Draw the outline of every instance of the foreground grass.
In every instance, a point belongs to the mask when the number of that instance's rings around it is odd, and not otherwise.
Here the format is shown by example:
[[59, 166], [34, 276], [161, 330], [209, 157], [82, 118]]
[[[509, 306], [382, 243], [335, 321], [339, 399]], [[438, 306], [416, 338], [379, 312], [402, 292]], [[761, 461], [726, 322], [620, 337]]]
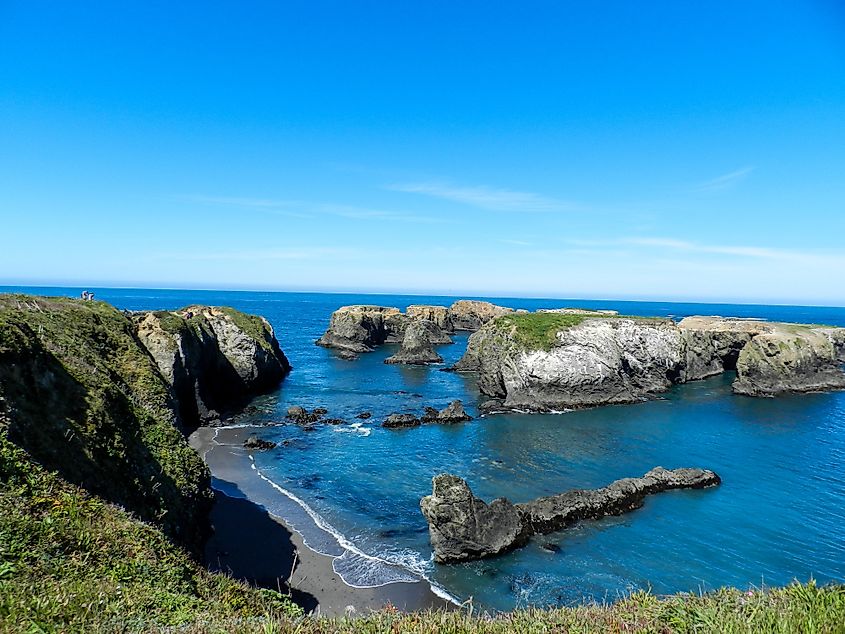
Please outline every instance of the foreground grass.
[[209, 573], [190, 558], [185, 551], [173, 544], [159, 529], [134, 518], [124, 510], [70, 484], [31, 461], [28, 454], [10, 442], [0, 414], [0, 632], [161, 631], [166, 627], [213, 621], [235, 623], [235, 619], [264, 618], [278, 621], [302, 613], [280, 593], [255, 589], [223, 575]]
[[523, 610], [494, 616], [473, 614], [468, 611], [454, 612], [426, 612], [403, 614], [388, 610], [353, 619], [270, 618], [259, 620], [206, 620], [178, 630], [190, 634], [241, 632], [245, 633], [314, 634], [371, 634], [392, 633], [415, 634], [490, 634], [611, 633], [636, 632], [660, 634], [679, 633], [769, 633], [834, 634], [845, 632], [845, 586], [818, 586], [811, 583], [793, 585], [783, 588], [751, 592], [728, 589], [705, 595], [678, 595], [661, 599], [647, 593], [637, 593], [626, 599], [611, 605], [594, 605], [548, 610]]

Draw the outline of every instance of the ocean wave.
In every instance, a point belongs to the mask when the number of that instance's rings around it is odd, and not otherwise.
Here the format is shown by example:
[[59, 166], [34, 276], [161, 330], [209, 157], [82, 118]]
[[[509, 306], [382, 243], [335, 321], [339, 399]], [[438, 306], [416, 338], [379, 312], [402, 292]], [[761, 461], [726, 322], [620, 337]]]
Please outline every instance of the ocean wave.
[[322, 554], [333, 557], [332, 567], [346, 585], [357, 588], [370, 588], [383, 586], [392, 583], [416, 583], [424, 581], [428, 583], [433, 593], [447, 601], [458, 604], [458, 600], [444, 589], [431, 581], [426, 573], [430, 567], [432, 559], [424, 560], [416, 552], [405, 550], [393, 555], [399, 561], [393, 561], [363, 552], [299, 497], [278, 484], [261, 472], [250, 455], [251, 470], [277, 491], [300, 506], [319, 529], [330, 535], [345, 552], [339, 555], [314, 546], [309, 541], [309, 536], [303, 529], [288, 521], [293, 529], [301, 535], [306, 546]]

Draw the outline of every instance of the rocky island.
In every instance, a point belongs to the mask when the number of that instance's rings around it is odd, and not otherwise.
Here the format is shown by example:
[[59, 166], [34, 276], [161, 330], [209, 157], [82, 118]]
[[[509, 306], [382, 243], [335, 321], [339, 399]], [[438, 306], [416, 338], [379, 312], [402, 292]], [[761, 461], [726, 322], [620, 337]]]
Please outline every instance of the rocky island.
[[470, 336], [466, 352], [453, 369], [479, 373], [479, 391], [492, 399], [485, 408], [538, 411], [550, 411], [598, 405], [636, 402], [666, 391], [671, 385], [703, 378], [729, 370], [738, 372], [733, 391], [743, 395], [769, 396], [781, 393], [845, 388], [845, 373], [840, 369], [845, 355], [845, 328], [706, 317], [690, 317], [676, 323], [670, 319], [634, 317], [580, 310], [564, 312], [552, 311], [496, 317]]
[[671, 470], [656, 467], [639, 478], [624, 478], [597, 490], [575, 490], [521, 504], [514, 504], [505, 498], [499, 498], [488, 504], [476, 497], [463, 479], [447, 473], [433, 477], [433, 494], [421, 499], [420, 508], [428, 523], [435, 562], [452, 563], [483, 558], [503, 553], [524, 545], [532, 535], [555, 532], [584, 519], [596, 519], [609, 515], [619, 515], [641, 507], [647, 495], [677, 489], [698, 489], [720, 485], [721, 479], [713, 471], [687, 468]]
[[431, 345], [447, 344], [453, 342], [448, 334], [458, 331], [474, 331], [496, 317], [517, 312], [512, 309], [495, 305], [489, 302], [472, 300], [458, 300], [450, 306], [410, 305], [404, 314], [398, 308], [372, 305], [352, 305], [342, 307], [332, 313], [328, 329], [316, 342], [317, 345], [353, 354], [370, 352], [384, 343], [403, 343], [406, 331], [410, 324], [422, 322], [426, 324], [425, 329], [415, 328], [406, 347], [424, 347], [426, 341]]

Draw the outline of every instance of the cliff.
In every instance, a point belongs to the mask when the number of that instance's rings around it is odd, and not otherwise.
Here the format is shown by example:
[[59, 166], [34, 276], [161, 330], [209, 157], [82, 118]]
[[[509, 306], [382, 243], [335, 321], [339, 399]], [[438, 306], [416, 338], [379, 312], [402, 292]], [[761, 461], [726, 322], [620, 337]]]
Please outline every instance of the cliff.
[[155, 311], [132, 314], [139, 340], [151, 355], [162, 375], [172, 387], [178, 403], [182, 421], [189, 426], [214, 421], [225, 411], [242, 404], [249, 398], [276, 386], [292, 368], [280, 347], [270, 324], [261, 317], [250, 315], [225, 307], [189, 306], [177, 311]]
[[206, 517], [211, 498], [209, 473], [199, 456], [189, 448], [181, 430], [200, 421], [207, 402], [221, 408], [237, 405], [255, 391], [279, 382], [283, 372], [281, 352], [268, 324], [230, 309], [193, 308], [194, 317], [189, 320], [172, 313], [153, 313], [129, 317], [106, 303], [19, 295], [0, 295], [0, 410], [8, 416], [8, 437], [33, 459], [66, 480], [134, 512], [139, 518], [159, 524], [169, 536], [196, 550], [208, 531]]
[[738, 371], [734, 391], [745, 396], [845, 388], [845, 376], [841, 369], [845, 329], [709, 317], [690, 317], [678, 323], [665, 319], [633, 317], [579, 310], [506, 315], [494, 319], [470, 336], [466, 353], [453, 369], [479, 373], [479, 391], [495, 400], [487, 408], [546, 411], [606, 404], [635, 402], [667, 390], [672, 384], [695, 380], [730, 370]]

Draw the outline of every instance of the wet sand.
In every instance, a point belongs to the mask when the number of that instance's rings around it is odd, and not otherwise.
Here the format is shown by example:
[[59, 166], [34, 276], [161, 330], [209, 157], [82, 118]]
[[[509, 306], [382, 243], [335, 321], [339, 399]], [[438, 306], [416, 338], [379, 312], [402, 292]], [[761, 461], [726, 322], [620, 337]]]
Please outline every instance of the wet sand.
[[273, 516], [262, 506], [245, 497], [230, 494], [248, 483], [254, 485], [255, 476], [244, 450], [215, 443], [216, 429], [200, 428], [190, 438], [191, 446], [203, 456], [218, 484], [225, 483], [226, 492], [215, 486], [216, 500], [210, 516], [214, 532], [206, 547], [206, 561], [210, 569], [224, 571], [254, 584], [291, 593], [292, 598], [309, 612], [320, 615], [362, 614], [389, 606], [405, 611], [432, 609], [449, 609], [455, 606], [433, 593], [427, 582], [393, 583], [372, 588], [359, 588], [348, 586], [332, 568], [333, 557], [315, 551], [304, 544], [301, 536], [280, 517]]

